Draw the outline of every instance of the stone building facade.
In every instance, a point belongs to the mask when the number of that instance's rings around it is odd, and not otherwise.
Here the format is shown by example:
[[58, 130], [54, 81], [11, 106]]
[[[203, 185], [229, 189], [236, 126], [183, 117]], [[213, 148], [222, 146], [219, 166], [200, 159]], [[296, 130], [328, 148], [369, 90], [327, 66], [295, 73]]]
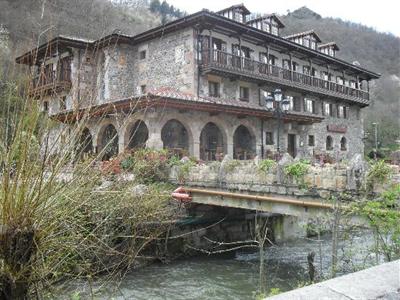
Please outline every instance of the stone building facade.
[[[18, 63], [30, 65], [33, 78], [30, 94], [38, 98], [44, 110], [67, 126], [80, 112], [102, 111], [102, 115], [92, 113], [83, 134], [90, 142], [86, 152], [99, 152], [109, 146], [105, 159], [129, 149], [139, 147], [168, 148], [181, 155], [190, 155], [206, 160], [219, 160], [226, 154], [238, 159], [273, 156], [287, 152], [296, 157], [329, 156], [335, 159], [349, 159], [355, 154], [363, 152], [363, 136], [362, 109], [369, 104], [369, 80], [380, 78], [378, 74], [336, 58], [339, 47], [334, 42], [324, 43], [313, 30], [284, 37], [279, 34], [284, 25], [276, 15], [251, 17], [249, 11], [242, 5], [236, 5], [216, 13], [204, 10], [134, 36], [112, 34], [96, 41], [60, 36], [17, 58]], [[273, 94], [279, 88], [290, 105], [280, 119], [265, 106], [266, 97]]]

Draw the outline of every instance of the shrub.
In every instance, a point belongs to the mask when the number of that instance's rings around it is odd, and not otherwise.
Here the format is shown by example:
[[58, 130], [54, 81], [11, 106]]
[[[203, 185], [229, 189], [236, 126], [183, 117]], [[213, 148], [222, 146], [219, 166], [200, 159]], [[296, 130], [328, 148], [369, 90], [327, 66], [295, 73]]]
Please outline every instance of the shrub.
[[260, 162], [258, 167], [259, 171], [264, 171], [262, 172], [268, 173], [271, 169], [275, 167], [277, 163], [276, 162], [275, 160], [269, 159], [265, 159]]
[[379, 160], [372, 164], [370, 169], [367, 174], [367, 179], [366, 181], [368, 191], [372, 191], [375, 184], [382, 184], [389, 178], [392, 173], [390, 166], [386, 164], [383, 160]]
[[284, 173], [288, 176], [294, 179], [298, 185], [306, 187], [305, 186], [304, 177], [307, 173], [310, 165], [310, 162], [307, 160], [300, 160], [300, 161], [289, 164], [284, 167]]

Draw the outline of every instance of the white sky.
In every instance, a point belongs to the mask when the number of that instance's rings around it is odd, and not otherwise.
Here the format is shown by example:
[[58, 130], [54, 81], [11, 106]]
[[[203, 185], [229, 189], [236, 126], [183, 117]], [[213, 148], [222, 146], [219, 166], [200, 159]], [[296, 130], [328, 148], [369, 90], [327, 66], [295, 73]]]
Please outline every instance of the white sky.
[[303, 6], [306, 6], [323, 17], [338, 17], [344, 20], [363, 24], [382, 32], [390, 32], [399, 37], [400, 37], [400, 19], [399, 15], [400, 7], [400, 0], [303, 0], [240, 0], [236, 1], [222, 0], [168, 0], [167, 2], [182, 10], [192, 14], [204, 8], [206, 8], [212, 11], [217, 11], [235, 4], [243, 3], [251, 12], [287, 14], [287, 10], [293, 11]]

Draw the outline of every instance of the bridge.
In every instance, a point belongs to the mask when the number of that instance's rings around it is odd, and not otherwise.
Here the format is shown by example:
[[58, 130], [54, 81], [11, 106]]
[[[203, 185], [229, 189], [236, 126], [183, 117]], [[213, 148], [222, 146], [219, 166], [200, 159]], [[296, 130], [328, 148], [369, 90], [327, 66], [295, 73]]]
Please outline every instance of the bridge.
[[273, 213], [292, 216], [301, 217], [317, 216], [327, 210], [334, 210], [334, 205], [322, 199], [308, 198], [301, 198], [294, 196], [269, 196], [245, 193], [237, 192], [228, 192], [225, 190], [196, 188], [190, 187], [180, 187], [172, 194], [175, 199], [198, 204], [236, 208]]

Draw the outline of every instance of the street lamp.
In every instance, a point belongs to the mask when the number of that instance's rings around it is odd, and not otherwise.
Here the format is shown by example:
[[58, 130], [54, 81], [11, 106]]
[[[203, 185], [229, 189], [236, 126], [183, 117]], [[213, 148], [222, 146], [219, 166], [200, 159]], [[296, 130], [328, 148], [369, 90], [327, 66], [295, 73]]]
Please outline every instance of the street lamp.
[[[264, 94], [266, 105], [267, 110], [273, 112], [274, 116], [276, 116], [278, 121], [277, 126], [277, 149], [278, 155], [280, 158], [280, 129], [282, 116], [288, 112], [290, 108], [290, 100], [286, 98], [282, 99], [282, 93], [281, 89], [277, 88], [273, 93], [269, 94], [268, 95], [266, 91]], [[276, 103], [276, 105], [273, 104]]]

